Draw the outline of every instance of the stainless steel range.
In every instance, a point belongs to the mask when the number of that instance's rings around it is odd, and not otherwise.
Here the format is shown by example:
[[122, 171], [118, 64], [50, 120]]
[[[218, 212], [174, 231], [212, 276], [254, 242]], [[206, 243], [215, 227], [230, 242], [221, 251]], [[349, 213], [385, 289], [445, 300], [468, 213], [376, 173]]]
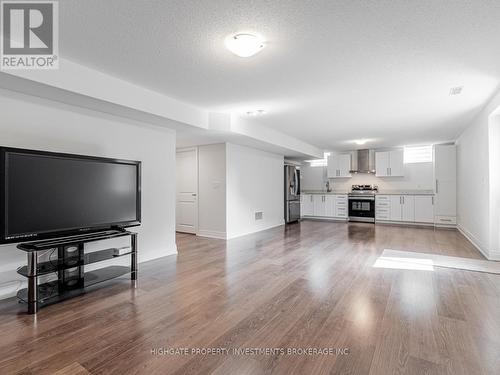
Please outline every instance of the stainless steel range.
[[351, 193], [348, 194], [349, 210], [348, 208], [349, 221], [366, 222], [375, 222], [375, 195], [378, 191], [378, 187], [373, 185], [352, 185]]

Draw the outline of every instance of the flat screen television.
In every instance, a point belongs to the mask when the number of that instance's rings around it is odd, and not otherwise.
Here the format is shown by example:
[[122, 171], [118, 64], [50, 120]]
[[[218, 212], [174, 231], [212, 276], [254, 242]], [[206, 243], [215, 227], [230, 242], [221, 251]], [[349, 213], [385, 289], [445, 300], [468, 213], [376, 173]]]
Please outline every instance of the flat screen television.
[[139, 225], [141, 221], [141, 163], [137, 161], [121, 160], [97, 157], [0, 147], [0, 243], [9, 243], [51, 238], [117, 228], [121, 228]]

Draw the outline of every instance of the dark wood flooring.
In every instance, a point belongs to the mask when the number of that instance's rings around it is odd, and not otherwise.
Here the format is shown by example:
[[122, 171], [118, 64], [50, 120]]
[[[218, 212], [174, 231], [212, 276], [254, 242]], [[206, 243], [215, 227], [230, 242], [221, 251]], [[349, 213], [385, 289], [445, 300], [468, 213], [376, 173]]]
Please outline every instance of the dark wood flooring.
[[[468, 375], [500, 373], [500, 275], [441, 268], [429, 271], [374, 268], [373, 264], [384, 249], [408, 250], [477, 258], [483, 258], [462, 235], [455, 231], [402, 227], [305, 221], [300, 224], [277, 228], [226, 242], [182, 234], [178, 235], [178, 255], [141, 264], [137, 289], [131, 289], [129, 280], [116, 281], [81, 297], [42, 309], [36, 318], [25, 314], [23, 308], [12, 299], [0, 303], [0, 374], [362, 374], [433, 374]], [[247, 353], [193, 354], [155, 354], [150, 351], [159, 348], [224, 348], [230, 350], [247, 348]], [[348, 348], [337, 355], [299, 351], [309, 348]], [[277, 348], [264, 354], [253, 348]], [[288, 355], [287, 350], [296, 350], [296, 355]]]

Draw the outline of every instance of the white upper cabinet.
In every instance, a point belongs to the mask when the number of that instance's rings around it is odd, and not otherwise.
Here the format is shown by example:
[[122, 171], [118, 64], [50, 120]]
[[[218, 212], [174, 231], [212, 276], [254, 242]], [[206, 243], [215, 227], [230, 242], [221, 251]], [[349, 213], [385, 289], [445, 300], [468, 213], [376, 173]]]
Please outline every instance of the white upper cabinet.
[[400, 177], [404, 176], [404, 152], [401, 148], [397, 150], [389, 151], [380, 151], [375, 153], [375, 161], [376, 177]]
[[398, 150], [390, 151], [390, 167], [389, 165], [390, 176], [404, 176], [404, 152], [403, 148]]
[[436, 223], [447, 224], [454, 224], [456, 221], [456, 147], [453, 145], [436, 145], [434, 148], [434, 177], [435, 203], [434, 210]]
[[328, 157], [327, 172], [327, 178], [347, 178], [351, 177], [350, 171], [351, 169], [351, 154], [340, 154], [338, 155], [331, 155]]
[[375, 162], [376, 176], [378, 177], [382, 177], [389, 176], [390, 154], [389, 152], [376, 152], [375, 155]]
[[456, 147], [453, 145], [435, 145], [434, 148], [434, 174], [437, 179], [444, 181], [456, 181]]

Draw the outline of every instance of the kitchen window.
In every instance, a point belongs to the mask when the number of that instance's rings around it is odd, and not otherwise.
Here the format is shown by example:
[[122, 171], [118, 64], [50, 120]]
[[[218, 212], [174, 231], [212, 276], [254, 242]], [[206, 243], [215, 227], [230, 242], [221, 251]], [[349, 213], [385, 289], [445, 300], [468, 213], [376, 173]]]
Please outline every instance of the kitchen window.
[[428, 163], [432, 162], [433, 154], [432, 149], [432, 145], [428, 145], [424, 146], [414, 146], [404, 147], [404, 164], [423, 163]]

